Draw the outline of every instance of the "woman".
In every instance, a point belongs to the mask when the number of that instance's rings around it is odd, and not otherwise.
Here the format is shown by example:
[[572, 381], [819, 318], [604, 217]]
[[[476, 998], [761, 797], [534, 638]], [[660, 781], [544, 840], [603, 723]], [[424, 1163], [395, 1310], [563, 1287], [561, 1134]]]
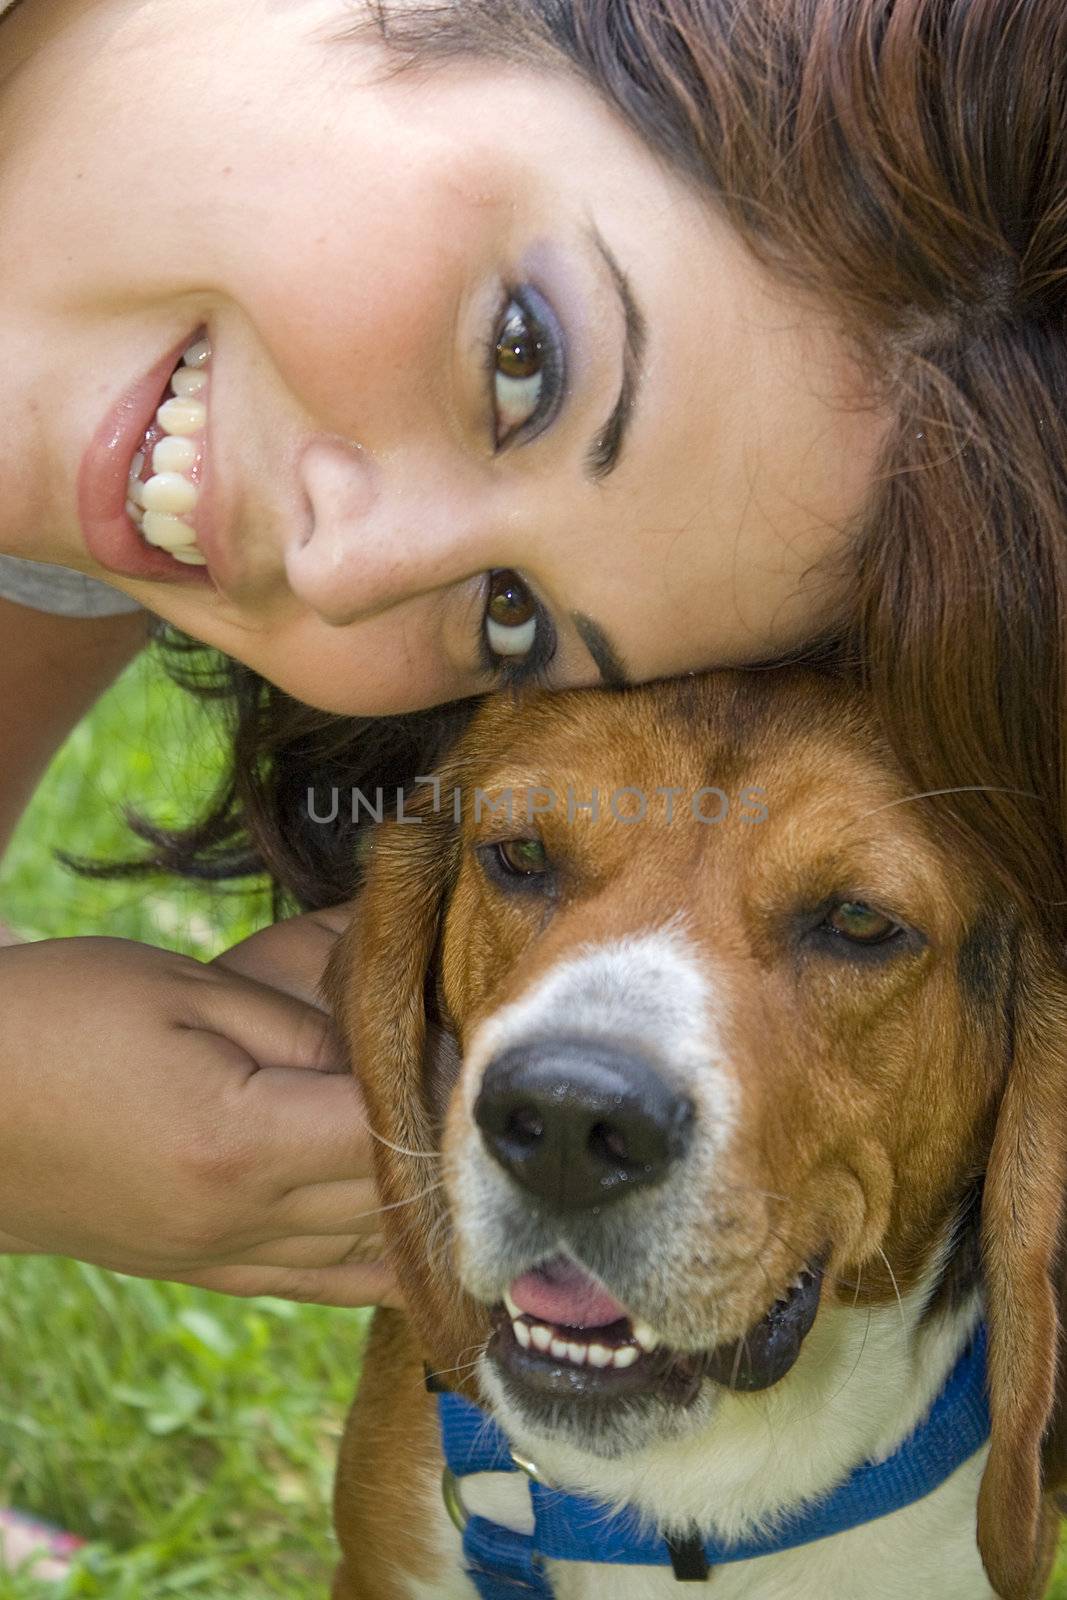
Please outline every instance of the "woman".
[[[951, 789], [944, 823], [980, 839], [1011, 893], [1040, 898], [1054, 920], [1065, 902], [1063, 646], [1067, 513], [1064, 308], [1067, 297], [1067, 15], [1052, 0], [456, 0], [439, 8], [387, 3], [375, 18], [338, 0], [228, 6], [216, 0], [20, 0], [0, 25], [2, 308], [7, 396], [0, 503], [3, 796], [9, 825], [52, 747], [144, 639], [144, 611], [231, 657], [242, 716], [234, 787], [204, 829], [157, 849], [156, 859], [219, 874], [261, 861], [306, 906], [350, 895], [351, 833], [313, 827], [302, 798], [318, 778], [411, 780], [464, 714], [448, 707], [499, 685], [608, 683], [821, 650], [867, 678], [919, 789]], [[366, 1141], [349, 1079], [300, 1069], [341, 1067], [313, 994], [337, 917], [281, 924], [212, 968], [113, 940], [25, 946], [0, 953], [0, 1221], [7, 1249], [51, 1251], [229, 1290], [362, 1302], [389, 1292], [374, 1253]], [[180, 363], [175, 428], [153, 420]]]

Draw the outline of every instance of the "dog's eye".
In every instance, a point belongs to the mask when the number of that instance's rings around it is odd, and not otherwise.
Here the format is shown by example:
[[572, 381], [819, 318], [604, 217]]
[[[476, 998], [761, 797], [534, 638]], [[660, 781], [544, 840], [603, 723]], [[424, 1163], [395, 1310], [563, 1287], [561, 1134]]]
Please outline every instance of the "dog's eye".
[[842, 902], [833, 908], [825, 918], [824, 927], [856, 944], [873, 945], [882, 943], [901, 931], [899, 924], [883, 914], [860, 902]]
[[548, 857], [542, 842], [534, 837], [499, 842], [493, 848], [498, 863], [505, 874], [515, 877], [528, 878], [542, 875], [548, 871]]

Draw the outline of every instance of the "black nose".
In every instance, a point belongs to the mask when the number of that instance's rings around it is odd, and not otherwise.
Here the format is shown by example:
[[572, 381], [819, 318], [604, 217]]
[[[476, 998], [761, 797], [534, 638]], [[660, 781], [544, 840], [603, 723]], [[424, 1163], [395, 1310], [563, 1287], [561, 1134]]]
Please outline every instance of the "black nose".
[[638, 1188], [660, 1182], [688, 1146], [693, 1118], [693, 1102], [669, 1087], [642, 1056], [619, 1046], [580, 1039], [535, 1040], [506, 1050], [487, 1066], [473, 1114], [490, 1154], [527, 1190], [557, 1210], [575, 1211], [607, 1203]]

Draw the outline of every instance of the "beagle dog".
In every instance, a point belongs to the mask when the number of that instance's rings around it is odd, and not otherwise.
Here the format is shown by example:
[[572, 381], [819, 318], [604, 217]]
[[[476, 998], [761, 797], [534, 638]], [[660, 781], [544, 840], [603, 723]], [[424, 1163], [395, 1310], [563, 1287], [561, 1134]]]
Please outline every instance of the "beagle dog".
[[[702, 1577], [720, 1600], [1037, 1600], [1054, 1558], [1067, 1439], [1061, 1408], [1061, 1237], [1067, 1163], [1067, 985], [1060, 953], [912, 792], [862, 699], [830, 676], [792, 671], [713, 674], [623, 691], [493, 698], [403, 817], [375, 829], [358, 916], [336, 953], [327, 984], [366, 1097], [385, 1224], [408, 1312], [377, 1311], [339, 1459], [335, 1514], [342, 1555], [333, 1600], [475, 1600], [480, 1594], [547, 1594], [558, 1600], [663, 1600]], [[522, 1579], [486, 1576], [459, 1530], [492, 1528], [529, 1545], [537, 1498], [557, 1537]], [[823, 1511], [894, 1474], [936, 1430], [937, 1472], [833, 1531]], [[605, 1561], [571, 1548], [576, 1506], [592, 1530], [624, 1524], [666, 1553]], [[445, 1471], [440, 1421], [446, 1405], [463, 1409], [474, 1471]]]

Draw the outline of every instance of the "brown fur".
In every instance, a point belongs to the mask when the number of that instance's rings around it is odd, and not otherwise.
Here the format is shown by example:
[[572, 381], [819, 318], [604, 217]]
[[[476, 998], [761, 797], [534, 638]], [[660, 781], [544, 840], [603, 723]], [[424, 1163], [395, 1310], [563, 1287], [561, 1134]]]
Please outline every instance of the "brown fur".
[[[744, 1205], [712, 1222], [738, 1265], [729, 1289], [695, 1271], [687, 1294], [697, 1315], [706, 1299], [740, 1337], [809, 1255], [832, 1241], [827, 1291], [875, 1304], [913, 1287], [928, 1267], [932, 1245], [985, 1171], [981, 1242], [988, 1301], [993, 1439], [978, 1511], [978, 1542], [992, 1582], [1005, 1600], [1035, 1600], [1046, 1584], [1057, 1518], [1050, 1493], [1067, 1481], [1057, 1399], [1058, 1259], [1067, 1166], [1067, 983], [1033, 920], [1003, 900], [981, 865], [942, 843], [856, 698], [814, 674], [719, 675], [615, 695], [589, 693], [488, 704], [445, 768], [443, 791], [550, 785], [558, 795], [598, 788], [717, 785], [732, 796], [757, 781], [766, 792], [767, 823], [747, 827], [734, 813], [719, 827], [539, 817], [536, 825], [560, 871], [553, 895], [503, 893], [483, 874], [472, 845], [510, 832], [465, 804], [462, 826], [424, 797], [421, 825], [379, 829], [359, 919], [332, 967], [331, 992], [359, 1069], [377, 1148], [383, 1217], [411, 1314], [411, 1342], [381, 1313], [342, 1455], [337, 1495], [338, 1530], [346, 1560], [335, 1600], [392, 1600], [383, 1561], [420, 1571], [419, 1547], [407, 1550], [414, 1443], [439, 1465], [418, 1354], [449, 1373], [453, 1386], [476, 1396], [471, 1357], [487, 1337], [486, 1311], [458, 1290], [450, 1244], [448, 1189], [436, 1183], [465, 1127], [455, 1064], [481, 1020], [525, 991], [578, 944], [644, 929], [677, 910], [731, 1002], [724, 1044], [742, 1096], [743, 1131], [724, 1156]], [[866, 891], [927, 937], [902, 957], [864, 965], [812, 952], [797, 935], [798, 920], [831, 894]], [[512, 838], [533, 831], [517, 817]]]

